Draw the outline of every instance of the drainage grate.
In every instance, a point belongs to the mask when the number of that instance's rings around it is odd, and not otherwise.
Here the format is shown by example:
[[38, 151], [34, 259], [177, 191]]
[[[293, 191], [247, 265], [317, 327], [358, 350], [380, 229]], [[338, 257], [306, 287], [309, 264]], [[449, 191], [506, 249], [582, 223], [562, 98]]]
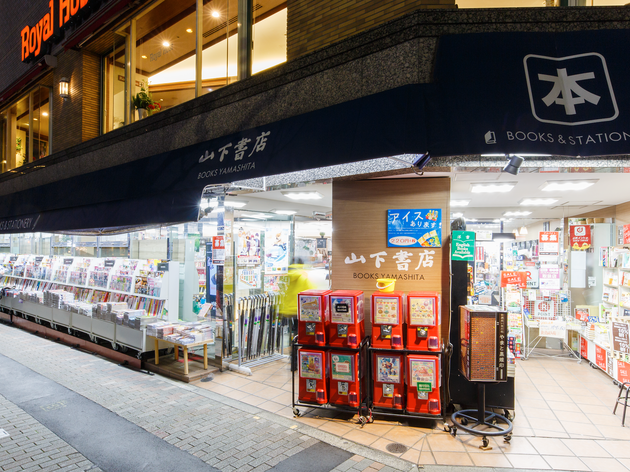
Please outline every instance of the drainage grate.
[[213, 374], [209, 374], [209, 375], [201, 379], [201, 382], [209, 382], [213, 380], [214, 379], [214, 375]]
[[398, 443], [391, 443], [386, 446], [387, 451], [388, 451], [395, 454], [404, 453], [409, 449], [408, 447], [402, 444]]

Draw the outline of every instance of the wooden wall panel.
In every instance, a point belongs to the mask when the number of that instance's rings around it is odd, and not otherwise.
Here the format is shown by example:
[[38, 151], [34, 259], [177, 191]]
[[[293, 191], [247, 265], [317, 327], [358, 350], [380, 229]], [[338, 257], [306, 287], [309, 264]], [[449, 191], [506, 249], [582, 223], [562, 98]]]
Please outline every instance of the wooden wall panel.
[[[402, 291], [442, 291], [442, 324], [449, 319], [450, 275], [449, 269], [450, 245], [449, 205], [450, 197], [450, 179], [446, 177], [434, 178], [398, 179], [359, 181], [334, 181], [333, 186], [333, 217], [332, 286], [334, 290], [345, 289], [364, 290], [366, 298], [366, 328], [370, 333], [369, 298], [376, 289], [376, 279], [395, 276], [397, 280], [395, 289]], [[387, 209], [442, 209], [442, 248], [401, 248], [387, 247]], [[402, 249], [412, 253], [407, 270], [400, 270], [394, 257]], [[419, 267], [420, 255], [426, 250], [434, 251], [432, 267]], [[386, 252], [385, 261], [380, 263], [380, 268], [376, 268], [376, 259], [369, 256], [380, 252]], [[346, 264], [346, 257], [352, 258], [352, 252], [357, 258], [364, 257], [365, 263], [359, 262]]]

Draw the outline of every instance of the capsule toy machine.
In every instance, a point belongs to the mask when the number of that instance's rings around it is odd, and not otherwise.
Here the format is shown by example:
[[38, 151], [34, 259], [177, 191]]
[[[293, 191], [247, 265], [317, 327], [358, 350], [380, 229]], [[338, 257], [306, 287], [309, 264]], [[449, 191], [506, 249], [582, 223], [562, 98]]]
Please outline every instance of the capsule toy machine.
[[441, 297], [439, 292], [409, 292], [407, 298], [407, 336], [406, 345], [408, 350], [433, 351], [439, 351], [441, 348]]
[[374, 406], [395, 409], [404, 409], [404, 355], [391, 352], [386, 353], [377, 351], [373, 353], [373, 389], [372, 402]]
[[404, 292], [379, 292], [373, 292], [371, 299], [372, 343], [372, 347], [387, 349], [404, 349], [403, 337], [404, 325], [405, 301], [406, 296]]
[[416, 413], [432, 414], [437, 415], [441, 413], [440, 390], [440, 360], [437, 356], [409, 354], [406, 357], [406, 366], [407, 370], [406, 375], [407, 380], [406, 403], [407, 412]]
[[329, 351], [330, 378], [330, 404], [345, 405], [358, 408], [361, 401], [365, 396], [361, 388], [364, 388], [359, 369], [359, 352], [340, 351]]
[[351, 348], [357, 348], [365, 336], [364, 317], [364, 300], [362, 291], [352, 290], [339, 290], [333, 292], [328, 295], [329, 299], [330, 317], [328, 344], [332, 346]]
[[318, 351], [301, 349], [298, 351], [299, 367], [299, 389], [298, 397], [299, 401], [322, 404], [328, 403], [327, 381], [326, 356], [324, 351]]
[[313, 345], [324, 346], [326, 343], [326, 332], [330, 317], [328, 305], [328, 295], [333, 291], [329, 290], [309, 290], [298, 293], [298, 343], [308, 345]]

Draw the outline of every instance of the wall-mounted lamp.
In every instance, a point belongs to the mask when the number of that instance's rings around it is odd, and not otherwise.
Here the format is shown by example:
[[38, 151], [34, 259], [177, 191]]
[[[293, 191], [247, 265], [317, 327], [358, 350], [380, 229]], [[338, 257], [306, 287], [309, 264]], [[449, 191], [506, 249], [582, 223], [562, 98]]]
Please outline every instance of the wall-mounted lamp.
[[524, 160], [522, 157], [515, 155], [511, 155], [508, 162], [503, 169], [503, 171], [512, 175], [516, 175], [519, 173], [519, 169], [522, 164]]
[[70, 82], [68, 78], [64, 77], [59, 80], [59, 96], [65, 100], [69, 98], [70, 98], [69, 87], [69, 82]]

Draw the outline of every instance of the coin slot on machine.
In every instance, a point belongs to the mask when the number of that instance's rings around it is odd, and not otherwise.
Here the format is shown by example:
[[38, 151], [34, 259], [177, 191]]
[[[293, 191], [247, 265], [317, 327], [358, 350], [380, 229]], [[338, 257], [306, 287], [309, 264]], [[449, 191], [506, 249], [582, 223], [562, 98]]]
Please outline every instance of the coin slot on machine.
[[328, 342], [330, 346], [353, 348], [357, 348], [365, 335], [364, 318], [363, 295], [363, 291], [339, 290], [328, 294], [331, 317], [328, 331], [329, 335]]
[[440, 414], [440, 390], [439, 379], [440, 361], [437, 357], [424, 355], [415, 355], [409, 354], [406, 361], [407, 395], [406, 394], [407, 403], [406, 407], [408, 412], [432, 414]]
[[324, 404], [328, 402], [326, 375], [326, 357], [324, 351], [308, 351], [300, 349], [298, 354], [299, 362], [299, 392], [298, 397], [300, 401]]
[[441, 300], [439, 292], [410, 292], [407, 297], [407, 348], [412, 350], [437, 351], [441, 349], [440, 337], [441, 323]]
[[326, 343], [326, 332], [330, 317], [328, 305], [328, 295], [333, 292], [330, 290], [310, 290], [299, 293], [298, 297], [298, 341], [300, 344], [324, 346]]
[[383, 353], [373, 352], [373, 405], [379, 407], [398, 409], [404, 409], [404, 385], [403, 358], [402, 354]]
[[377, 348], [392, 349], [403, 349], [404, 345], [403, 341], [405, 302], [405, 294], [402, 292], [373, 292], [371, 299], [372, 329], [372, 346]]

